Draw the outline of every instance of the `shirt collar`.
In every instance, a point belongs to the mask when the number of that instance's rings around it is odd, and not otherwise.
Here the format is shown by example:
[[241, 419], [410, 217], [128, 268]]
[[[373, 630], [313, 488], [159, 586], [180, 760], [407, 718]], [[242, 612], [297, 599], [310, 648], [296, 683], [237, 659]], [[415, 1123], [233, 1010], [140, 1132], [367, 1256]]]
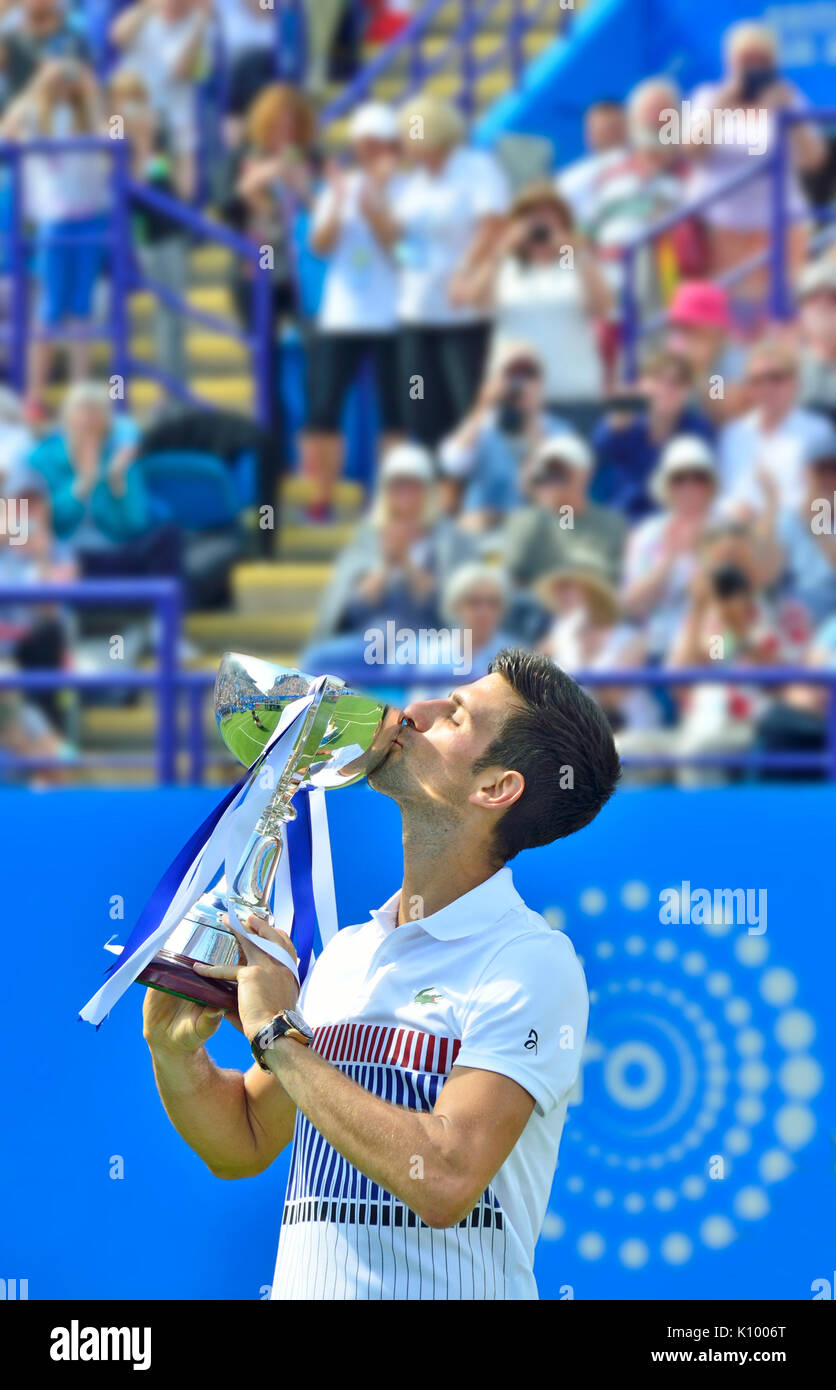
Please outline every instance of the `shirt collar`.
[[[463, 938], [496, 924], [509, 910], [523, 906], [522, 900], [515, 888], [511, 870], [506, 864], [496, 873], [434, 914], [415, 920], [418, 926], [438, 940]], [[387, 932], [396, 928], [401, 892], [400, 888], [379, 909], [371, 911], [371, 918]]]

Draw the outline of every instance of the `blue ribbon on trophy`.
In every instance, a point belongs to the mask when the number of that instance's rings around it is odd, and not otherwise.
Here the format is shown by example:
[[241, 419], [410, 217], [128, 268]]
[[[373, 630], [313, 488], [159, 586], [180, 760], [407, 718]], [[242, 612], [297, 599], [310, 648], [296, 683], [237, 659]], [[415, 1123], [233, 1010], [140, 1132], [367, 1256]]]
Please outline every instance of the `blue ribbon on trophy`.
[[[206, 1005], [234, 1008], [236, 985], [199, 976], [192, 968], [196, 961], [228, 965], [238, 959], [237, 941], [227, 928], [226, 914], [245, 938], [292, 970], [300, 983], [305, 977], [317, 938], [323, 947], [338, 928], [324, 789], [350, 785], [365, 775], [387, 752], [400, 720], [384, 705], [349, 688], [332, 676], [313, 677], [236, 653], [228, 653], [221, 663], [215, 688], [215, 712], [220, 731], [229, 749], [247, 765], [247, 771], [179, 851], [149, 899], [103, 985], [81, 1010], [80, 1017], [98, 1027], [131, 983], [137, 980]], [[270, 920], [293, 939], [299, 965], [279, 946], [245, 929], [250, 914]]]

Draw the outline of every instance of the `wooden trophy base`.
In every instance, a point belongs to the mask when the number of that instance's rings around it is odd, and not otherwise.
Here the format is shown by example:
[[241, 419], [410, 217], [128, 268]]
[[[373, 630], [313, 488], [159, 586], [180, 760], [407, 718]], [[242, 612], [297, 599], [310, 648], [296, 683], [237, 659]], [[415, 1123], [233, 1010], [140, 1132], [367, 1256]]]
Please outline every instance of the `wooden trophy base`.
[[192, 1002], [216, 1009], [232, 1010], [237, 1012], [237, 985], [233, 982], [202, 977], [193, 970], [192, 964], [186, 957], [178, 956], [163, 951], [158, 953], [137, 978], [137, 982]]

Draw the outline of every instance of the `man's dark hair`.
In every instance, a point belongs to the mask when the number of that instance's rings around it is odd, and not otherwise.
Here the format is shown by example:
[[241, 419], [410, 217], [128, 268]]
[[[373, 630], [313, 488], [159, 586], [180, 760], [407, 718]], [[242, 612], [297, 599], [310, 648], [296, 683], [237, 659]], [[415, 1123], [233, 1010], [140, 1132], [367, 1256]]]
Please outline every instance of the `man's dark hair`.
[[498, 765], [522, 773], [526, 787], [521, 797], [499, 820], [495, 834], [496, 855], [505, 863], [523, 849], [543, 845], [569, 835], [589, 824], [614, 792], [622, 770], [610, 725], [600, 706], [580, 686], [545, 655], [512, 648], [501, 650], [488, 669], [504, 677], [524, 706], [507, 714], [503, 727], [473, 767], [476, 772]]

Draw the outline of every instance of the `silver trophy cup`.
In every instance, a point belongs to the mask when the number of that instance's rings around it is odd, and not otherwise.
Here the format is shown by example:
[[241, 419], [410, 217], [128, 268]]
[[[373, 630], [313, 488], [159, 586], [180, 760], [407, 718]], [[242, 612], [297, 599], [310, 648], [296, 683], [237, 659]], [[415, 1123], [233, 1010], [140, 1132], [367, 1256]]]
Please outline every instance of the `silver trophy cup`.
[[[268, 804], [255, 825], [244, 852], [229, 881], [223, 880], [201, 897], [172, 933], [137, 981], [169, 993], [216, 1008], [235, 1008], [237, 988], [234, 983], [203, 978], [192, 970], [195, 962], [219, 965], [236, 964], [239, 946], [223, 919], [228, 912], [234, 923], [234, 909], [243, 923], [250, 914], [272, 922], [270, 903], [282, 849], [282, 826], [296, 815], [291, 799], [302, 784], [329, 789], [348, 786], [364, 777], [385, 758], [401, 724], [402, 713], [373, 698], [348, 688], [340, 679], [328, 675], [298, 727], [290, 754], [278, 776]], [[250, 766], [262, 751], [288, 705], [312, 693], [315, 677], [238, 653], [226, 653], [221, 662], [214, 690], [214, 706], [219, 732], [230, 751], [246, 766]], [[250, 784], [262, 774], [261, 768], [254, 770]]]

